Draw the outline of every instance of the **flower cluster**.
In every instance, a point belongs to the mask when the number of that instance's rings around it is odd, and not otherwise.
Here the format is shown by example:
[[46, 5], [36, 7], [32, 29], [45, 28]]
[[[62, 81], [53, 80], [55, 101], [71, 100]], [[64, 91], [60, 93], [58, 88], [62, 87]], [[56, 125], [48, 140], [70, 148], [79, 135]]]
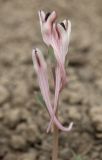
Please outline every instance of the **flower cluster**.
[[56, 65], [54, 73], [55, 73], [55, 89], [54, 104], [52, 105], [50, 96], [50, 92], [48, 80], [47, 69], [47, 65], [42, 53], [38, 48], [34, 49], [33, 48], [32, 57], [33, 61], [35, 70], [37, 75], [40, 88], [41, 92], [42, 95], [49, 113], [51, 119], [50, 120], [47, 130], [47, 132], [49, 132], [52, 124], [55, 124], [58, 128], [59, 129], [63, 131], [70, 131], [73, 125], [73, 122], [70, 123], [68, 127], [64, 127], [57, 118], [56, 115], [56, 111], [58, 107], [58, 103], [59, 95], [66, 83], [66, 74], [64, 65], [65, 61], [65, 58], [68, 51], [68, 48], [71, 30], [71, 22], [66, 20], [62, 21], [64, 22], [58, 23], [56, 22], [57, 16], [55, 10], [54, 12], [45, 14], [45, 12], [44, 11], [40, 11], [38, 12], [39, 16], [41, 29], [43, 40], [48, 47], [50, 46], [53, 48], [55, 57], [56, 59]]

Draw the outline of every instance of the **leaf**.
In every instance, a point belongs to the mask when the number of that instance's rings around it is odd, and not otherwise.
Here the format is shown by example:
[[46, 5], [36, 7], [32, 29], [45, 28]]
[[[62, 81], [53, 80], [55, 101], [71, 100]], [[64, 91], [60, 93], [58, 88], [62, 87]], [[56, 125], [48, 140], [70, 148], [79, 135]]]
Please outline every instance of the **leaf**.
[[76, 155], [75, 160], [83, 160], [81, 156], [80, 155]]
[[35, 95], [36, 103], [37, 101], [38, 105], [42, 106], [41, 107], [45, 106], [45, 103], [42, 96], [40, 92], [36, 92]]
[[53, 64], [54, 62], [55, 64], [55, 59], [54, 52], [52, 47], [49, 47], [48, 50], [48, 54], [49, 58]]

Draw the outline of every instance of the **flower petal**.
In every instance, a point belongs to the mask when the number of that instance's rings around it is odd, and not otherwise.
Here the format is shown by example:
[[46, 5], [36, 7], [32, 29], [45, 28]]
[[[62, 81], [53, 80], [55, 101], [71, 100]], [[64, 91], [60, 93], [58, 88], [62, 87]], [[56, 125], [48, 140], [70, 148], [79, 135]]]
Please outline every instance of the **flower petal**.
[[68, 25], [67, 23], [67, 20], [65, 20], [67, 19], [63, 20], [63, 22], [65, 26], [66, 30]]
[[68, 39], [68, 46], [69, 44], [71, 31], [71, 23], [69, 19], [68, 21], [68, 25], [67, 29]]
[[44, 11], [40, 11], [38, 12], [40, 23], [42, 36], [43, 38], [43, 40], [46, 44], [48, 47], [51, 43], [52, 29], [52, 28], [54, 21], [55, 23], [56, 17], [56, 13], [54, 10], [51, 14], [49, 13], [45, 14]]
[[51, 26], [52, 24], [56, 19], [56, 12], [54, 11], [48, 16], [47, 23], [49, 23]]
[[[33, 50], [32, 55], [34, 66], [35, 69], [38, 77], [38, 80], [40, 88], [42, 95], [47, 107], [49, 113], [51, 118], [53, 118], [54, 116], [53, 123], [61, 130], [66, 131], [70, 131], [72, 127], [73, 123], [74, 122], [70, 123], [70, 124], [68, 128], [64, 127], [58, 120], [55, 116], [53, 111], [50, 98], [50, 94], [48, 80], [46, 69], [46, 64], [44, 60], [44, 58], [41, 53], [42, 52], [38, 52], [41, 50], [35, 49], [37, 50]], [[38, 59], [39, 57], [40, 65], [39, 64], [37, 58], [38, 55]], [[37, 54], [37, 56], [35, 55]]]
[[45, 12], [43, 10], [39, 10], [41, 11], [38, 11], [39, 18], [41, 23], [44, 23], [45, 19]]
[[[61, 86], [60, 87], [61, 84], [61, 80], [60, 69], [57, 64], [56, 73], [56, 81], [55, 85], [56, 83], [55, 88], [55, 93], [54, 106], [54, 114], [56, 114], [56, 112], [58, 104], [59, 94]], [[47, 134], [51, 128], [51, 126], [53, 122], [54, 116], [53, 116], [50, 121], [47, 129]]]

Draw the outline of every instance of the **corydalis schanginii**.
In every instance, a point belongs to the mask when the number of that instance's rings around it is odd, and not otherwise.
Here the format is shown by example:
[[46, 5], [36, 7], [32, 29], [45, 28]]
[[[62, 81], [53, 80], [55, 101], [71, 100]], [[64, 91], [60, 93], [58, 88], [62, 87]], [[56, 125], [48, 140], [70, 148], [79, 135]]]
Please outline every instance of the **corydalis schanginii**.
[[43, 40], [48, 47], [51, 46], [53, 49], [56, 60], [55, 75], [55, 94], [53, 102], [54, 106], [54, 108], [51, 103], [49, 84], [48, 81], [47, 69], [47, 65], [42, 53], [38, 48], [34, 49], [33, 48], [32, 56], [34, 64], [34, 68], [36, 72], [38, 79], [40, 89], [47, 108], [51, 119], [48, 126], [47, 131], [48, 132], [50, 131], [52, 123], [54, 123], [58, 129], [62, 130], [63, 131], [70, 131], [73, 125], [73, 122], [70, 123], [68, 127], [64, 127], [57, 118], [55, 114], [57, 109], [58, 109], [58, 102], [59, 96], [66, 83], [66, 74], [64, 64], [65, 62], [65, 58], [68, 51], [68, 48], [71, 30], [71, 23], [69, 20], [65, 20], [60, 23], [56, 23], [56, 18], [57, 18], [55, 10], [54, 12], [45, 14], [45, 12], [44, 11], [38, 11], [40, 23]]

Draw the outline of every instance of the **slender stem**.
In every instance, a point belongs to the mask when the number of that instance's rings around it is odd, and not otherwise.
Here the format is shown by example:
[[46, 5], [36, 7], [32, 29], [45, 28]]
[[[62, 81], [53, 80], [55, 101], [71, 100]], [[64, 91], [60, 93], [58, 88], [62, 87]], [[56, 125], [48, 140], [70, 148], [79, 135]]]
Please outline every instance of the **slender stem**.
[[56, 125], [53, 125], [53, 147], [52, 156], [52, 160], [58, 160], [58, 141], [59, 135], [59, 131]]
[[[58, 149], [59, 145], [59, 130], [55, 124], [53, 124], [53, 147], [52, 156], [52, 160], [58, 160], [58, 153], [59, 147]], [[57, 119], [58, 115], [58, 105], [59, 99], [60, 85], [61, 79], [59, 78], [62, 78], [58, 76], [60, 76], [60, 71], [57, 65], [56, 76], [56, 81], [55, 96], [54, 107], [54, 111]]]

